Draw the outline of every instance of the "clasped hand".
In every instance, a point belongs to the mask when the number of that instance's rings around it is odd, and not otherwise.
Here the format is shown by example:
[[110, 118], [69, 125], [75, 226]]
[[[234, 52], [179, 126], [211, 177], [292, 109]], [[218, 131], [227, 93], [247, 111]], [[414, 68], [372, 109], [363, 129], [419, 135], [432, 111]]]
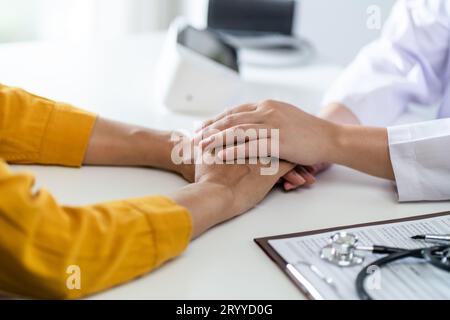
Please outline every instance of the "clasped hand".
[[[328, 167], [327, 163], [330, 162], [329, 156], [333, 151], [333, 142], [338, 135], [338, 126], [330, 122], [311, 115], [294, 106], [280, 102], [269, 100], [255, 104], [245, 104], [226, 111], [215, 118], [204, 123], [202, 127], [198, 130], [196, 139], [203, 151], [217, 150], [217, 157], [225, 161], [250, 157], [253, 139], [268, 146], [278, 145], [277, 154], [272, 154], [272, 150], [268, 147], [268, 156], [275, 156], [291, 163], [299, 165], [284, 176], [284, 186], [287, 191], [301, 186], [313, 184], [315, 180], [314, 175]], [[257, 135], [241, 135], [244, 139], [239, 139], [239, 133], [248, 131], [253, 130]], [[235, 141], [226, 138], [231, 136], [238, 137]], [[277, 132], [276, 137], [271, 134]]]

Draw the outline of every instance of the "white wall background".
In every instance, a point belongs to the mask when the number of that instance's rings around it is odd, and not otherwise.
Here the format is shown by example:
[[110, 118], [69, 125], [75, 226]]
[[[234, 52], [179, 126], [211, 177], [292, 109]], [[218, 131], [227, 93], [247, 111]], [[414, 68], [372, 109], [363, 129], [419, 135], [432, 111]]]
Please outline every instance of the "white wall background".
[[26, 41], [33, 40], [67, 40], [72, 41], [119, 37], [127, 34], [147, 32], [166, 28], [168, 24], [180, 11], [181, 0], [0, 0], [0, 42]]
[[38, 26], [39, 35], [46, 40], [62, 40], [68, 38], [72, 40], [91, 38], [112, 38], [132, 33], [139, 33], [162, 29], [166, 28], [170, 20], [178, 14], [179, 10], [179, 0], [34, 0], [39, 2], [40, 15], [39, 13], [40, 22]]
[[[206, 12], [208, 0], [0, 0], [0, 41], [24, 41], [37, 39], [50, 40], [82, 40], [94, 38], [111, 38], [132, 33], [148, 32], [166, 28], [169, 22], [176, 14], [183, 13], [197, 26], [206, 26]], [[366, 25], [367, 17], [367, 8], [372, 5], [380, 6], [382, 22], [386, 20], [394, 0], [299, 0], [301, 5], [299, 33], [313, 42], [321, 55], [332, 61], [342, 64], [348, 63], [362, 46], [378, 36], [380, 30], [369, 30]]]
[[379, 35], [380, 30], [372, 30], [367, 27], [367, 8], [373, 5], [380, 6], [382, 22], [386, 21], [392, 6], [396, 2], [393, 0], [307, 0], [303, 0], [301, 3], [302, 7], [301, 12], [301, 28], [300, 33], [313, 41], [321, 54], [333, 60], [342, 64], [346, 64], [350, 61], [363, 45], [368, 43], [374, 39]]
[[[367, 17], [367, 8], [373, 5], [380, 6], [382, 22], [387, 18], [394, 1], [395, 0], [299, 0], [301, 5], [301, 16], [299, 33], [303, 36], [308, 38], [314, 43], [320, 54], [333, 61], [341, 64], [345, 64], [349, 62], [363, 45], [375, 39], [379, 34], [379, 30], [371, 30], [366, 27]], [[198, 26], [204, 26], [206, 23], [206, 11], [208, 0], [183, 0], [184, 10], [191, 21]]]

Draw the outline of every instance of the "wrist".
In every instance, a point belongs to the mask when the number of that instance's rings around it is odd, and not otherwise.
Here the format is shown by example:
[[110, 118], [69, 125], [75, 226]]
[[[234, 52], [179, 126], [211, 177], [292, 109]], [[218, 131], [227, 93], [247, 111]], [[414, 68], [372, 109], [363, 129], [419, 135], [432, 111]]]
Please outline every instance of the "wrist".
[[193, 182], [195, 173], [194, 164], [190, 163], [179, 163], [175, 161], [178, 159], [172, 159], [172, 154], [174, 148], [178, 148], [177, 143], [183, 143], [173, 138], [174, 133], [169, 131], [157, 131], [144, 129], [134, 134], [139, 137], [138, 138], [137, 150], [141, 156], [140, 165], [144, 166], [153, 167], [173, 172], [180, 174], [183, 178], [189, 182]]
[[365, 128], [358, 125], [334, 124], [333, 132], [330, 136], [330, 140], [328, 156], [329, 162], [341, 165], [348, 166], [350, 165], [362, 150], [362, 147], [367, 144], [370, 137], [367, 136], [367, 132], [368, 128]]
[[324, 162], [328, 163], [339, 164], [341, 165], [345, 163], [345, 157], [350, 155], [351, 150], [350, 145], [350, 140], [351, 132], [349, 131], [349, 127], [345, 125], [332, 123], [329, 131], [328, 132], [328, 136], [326, 140], [328, 141], [326, 149], [326, 155], [324, 158]]
[[137, 139], [137, 149], [141, 157], [141, 165], [146, 166], [169, 170], [174, 170], [175, 164], [171, 160], [171, 153], [173, 145], [171, 141], [171, 134], [168, 132], [162, 132], [144, 129], [133, 132], [134, 139]]
[[[232, 209], [234, 201], [234, 194], [232, 188], [222, 183], [206, 178], [207, 179], [202, 179], [195, 183], [198, 187], [201, 192], [203, 199], [206, 198], [213, 203], [214, 210], [218, 216], [223, 217], [228, 216]], [[229, 219], [227, 218], [222, 220]]]
[[330, 152], [330, 157], [331, 163], [335, 163], [341, 165], [376, 176], [393, 180], [394, 176], [392, 165], [390, 158], [389, 151], [388, 133], [386, 128], [368, 127], [357, 125], [339, 125], [333, 140], [333, 146]]
[[321, 158], [319, 162], [324, 163], [330, 163], [341, 164], [342, 158], [342, 154], [345, 153], [343, 150], [348, 147], [348, 131], [345, 125], [335, 123], [325, 120], [327, 123], [326, 129], [324, 131], [326, 136], [321, 139], [324, 143], [324, 153]]
[[231, 201], [233, 200], [231, 191], [226, 187], [220, 184], [212, 183], [207, 181], [203, 181], [188, 185], [180, 190], [172, 196], [173, 200], [188, 210], [191, 216], [193, 227], [193, 238], [195, 238], [210, 228], [228, 219], [229, 217], [228, 207]]
[[[162, 147], [163, 151], [162, 156], [160, 160], [163, 164], [165, 169], [171, 171], [175, 172], [179, 174], [186, 180], [191, 183], [195, 181], [195, 165], [193, 159], [185, 159], [183, 153], [186, 147], [186, 137], [176, 132], [164, 132], [162, 138], [164, 146]], [[179, 159], [173, 159], [174, 155], [182, 158], [182, 162], [180, 163]], [[191, 148], [191, 152], [193, 155], [192, 145]], [[181, 138], [176, 140], [176, 137]]]

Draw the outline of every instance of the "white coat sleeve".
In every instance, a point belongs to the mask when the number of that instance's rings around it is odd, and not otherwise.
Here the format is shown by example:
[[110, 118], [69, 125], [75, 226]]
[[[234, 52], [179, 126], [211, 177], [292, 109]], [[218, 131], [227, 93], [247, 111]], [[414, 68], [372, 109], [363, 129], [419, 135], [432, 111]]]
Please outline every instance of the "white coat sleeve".
[[447, 0], [399, 0], [395, 5], [389, 18], [386, 22], [380, 38], [362, 49], [354, 61], [341, 75], [325, 96], [324, 103], [338, 102], [348, 107], [359, 119], [363, 125], [386, 126], [394, 124], [399, 116], [404, 112], [409, 103], [427, 105], [436, 104], [445, 92], [445, 83], [449, 72], [447, 65], [450, 31], [449, 4]]
[[395, 176], [399, 201], [429, 201], [450, 200], [450, 118], [438, 120], [392, 127], [388, 127], [389, 146], [391, 159]]

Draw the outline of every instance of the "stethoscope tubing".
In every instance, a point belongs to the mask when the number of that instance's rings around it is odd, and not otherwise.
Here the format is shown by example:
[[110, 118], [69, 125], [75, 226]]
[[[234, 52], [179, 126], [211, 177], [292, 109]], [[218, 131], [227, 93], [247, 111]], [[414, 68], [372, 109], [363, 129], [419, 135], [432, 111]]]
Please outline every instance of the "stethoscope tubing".
[[391, 254], [403, 252], [407, 251], [411, 251], [409, 250], [404, 249], [400, 248], [390, 247], [375, 245], [374, 244], [372, 251], [373, 253], [378, 254]]
[[355, 282], [356, 290], [358, 295], [361, 300], [373, 300], [372, 296], [368, 294], [364, 286], [365, 279], [370, 275], [369, 269], [373, 268], [374, 266], [380, 268], [380, 269], [388, 264], [402, 259], [411, 257], [425, 260], [434, 266], [446, 271], [450, 271], [450, 267], [446, 267], [441, 263], [438, 262], [436, 257], [432, 255], [435, 251], [444, 250], [449, 246], [437, 246], [437, 247], [414, 249], [410, 250], [396, 248], [400, 251], [388, 255], [384, 257], [379, 259], [372, 263], [366, 266], [358, 273], [357, 278]]
[[[433, 254], [436, 251], [440, 251], [438, 250], [450, 252], [450, 246], [440, 246], [438, 247], [434, 247], [427, 249], [426, 248], [423, 252], [423, 259], [424, 259], [429, 263], [438, 268], [445, 271], [450, 272], [450, 264], [446, 264], [442, 263], [442, 258], [437, 258], [437, 256]], [[448, 255], [446, 256], [450, 258]]]

